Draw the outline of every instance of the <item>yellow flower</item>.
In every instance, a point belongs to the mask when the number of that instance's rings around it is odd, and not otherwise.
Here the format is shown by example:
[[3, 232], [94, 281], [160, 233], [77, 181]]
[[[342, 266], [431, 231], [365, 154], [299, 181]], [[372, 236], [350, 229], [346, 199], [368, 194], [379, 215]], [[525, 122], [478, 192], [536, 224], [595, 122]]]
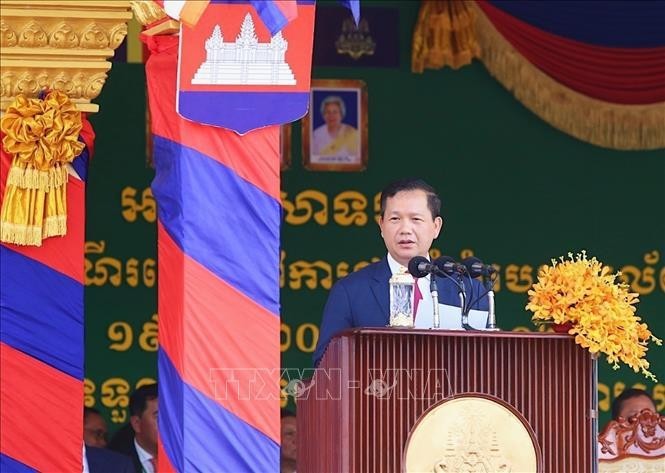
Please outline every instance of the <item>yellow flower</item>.
[[660, 346], [663, 342], [652, 334], [645, 323], [640, 323], [641, 319], [636, 313], [636, 305], [639, 301], [638, 294], [628, 292], [628, 285], [617, 281], [618, 274], [611, 274], [609, 268], [602, 265], [596, 258], [587, 259], [585, 251], [575, 256], [568, 254], [569, 259], [552, 260], [552, 266], [545, 265], [540, 269], [537, 281], [528, 292], [529, 300], [526, 309], [533, 312], [532, 321], [537, 322], [552, 322], [557, 324], [572, 323], [570, 334], [575, 335], [575, 342], [593, 353], [603, 352], [614, 369], [619, 369], [619, 362], [623, 362], [636, 372], [641, 371], [644, 376], [655, 381], [655, 376], [648, 370], [649, 362], [645, 359], [648, 342], [652, 341]]

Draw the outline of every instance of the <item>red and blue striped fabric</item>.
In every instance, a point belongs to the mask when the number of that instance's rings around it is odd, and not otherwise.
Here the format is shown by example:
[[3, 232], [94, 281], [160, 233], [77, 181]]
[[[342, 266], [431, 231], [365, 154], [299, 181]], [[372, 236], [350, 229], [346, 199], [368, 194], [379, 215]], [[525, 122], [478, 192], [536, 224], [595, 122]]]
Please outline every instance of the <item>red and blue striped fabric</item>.
[[[0, 373], [0, 472], [44, 471], [49, 472], [81, 471], [83, 418], [84, 311], [83, 307], [85, 195], [85, 178], [95, 134], [85, 118], [81, 138], [86, 144], [85, 151], [72, 163], [81, 180], [70, 176], [67, 188], [67, 235], [45, 239], [41, 247], [19, 246], [4, 243], [0, 246]], [[0, 154], [0, 195], [4, 196], [5, 183], [12, 157], [3, 150]]]
[[153, 152], [156, 174], [152, 186], [159, 212], [158, 241], [159, 277], [158, 300], [160, 319], [158, 366], [159, 388], [159, 471], [279, 471], [279, 374], [280, 360], [279, 337], [279, 236], [281, 207], [279, 197], [279, 126], [268, 127], [240, 136], [231, 131], [198, 124], [181, 118], [175, 110], [178, 37], [143, 37], [152, 51], [146, 67], [153, 136]]
[[590, 2], [534, 2], [493, 0], [476, 2], [492, 24], [520, 55], [557, 82], [579, 93], [595, 99], [611, 103], [629, 105], [645, 105], [665, 102], [665, 3], [636, 1]]

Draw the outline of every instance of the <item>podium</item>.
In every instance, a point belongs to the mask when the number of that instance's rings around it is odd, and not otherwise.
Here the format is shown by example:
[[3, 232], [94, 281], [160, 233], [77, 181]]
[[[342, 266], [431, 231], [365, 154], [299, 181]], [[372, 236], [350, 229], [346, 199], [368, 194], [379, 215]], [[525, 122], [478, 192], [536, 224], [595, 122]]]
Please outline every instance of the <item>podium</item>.
[[[512, 433], [498, 432], [489, 417], [489, 410], [464, 407], [484, 404], [462, 404], [453, 416], [440, 409], [460, 401], [484, 402], [501, 409], [523, 426], [527, 441], [520, 444], [524, 450], [533, 450], [535, 472], [591, 472], [597, 470], [597, 361], [568, 334], [430, 330], [404, 330], [387, 328], [359, 329], [344, 332], [332, 339], [317, 370], [297, 395], [298, 439], [297, 472], [391, 472], [416, 471], [408, 467], [410, 451], [437, 455], [441, 459], [418, 471], [518, 471], [511, 462], [506, 442], [514, 438]], [[418, 428], [426, 424], [450, 430], [440, 438], [426, 438]], [[412, 443], [416, 437], [429, 443], [417, 447]], [[428, 414], [441, 414], [436, 419]]]

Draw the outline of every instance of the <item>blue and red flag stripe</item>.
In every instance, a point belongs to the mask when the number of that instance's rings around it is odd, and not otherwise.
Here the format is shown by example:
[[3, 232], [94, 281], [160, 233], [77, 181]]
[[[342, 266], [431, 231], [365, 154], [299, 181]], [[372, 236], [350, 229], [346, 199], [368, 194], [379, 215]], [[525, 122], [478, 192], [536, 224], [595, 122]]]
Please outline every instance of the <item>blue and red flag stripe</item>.
[[297, 3], [293, 0], [250, 0], [250, 2], [257, 12], [259, 16], [272, 35], [274, 35], [290, 22], [294, 20], [297, 16]]
[[[152, 187], [159, 209], [159, 285], [160, 339], [159, 360], [160, 418], [160, 470], [186, 471], [193, 469], [208, 471], [276, 471], [279, 463], [279, 226], [281, 209], [279, 199], [279, 127], [271, 127], [240, 137], [230, 131], [189, 122], [179, 117], [175, 111], [177, 52], [178, 43], [171, 38], [145, 38], [152, 50], [147, 65], [147, 76], [153, 128], [156, 176]], [[242, 387], [224, 392], [226, 385]]]
[[[257, 430], [276, 441], [279, 437], [279, 424], [274, 421], [274, 413], [269, 402], [251, 403], [252, 395], [274, 399], [279, 398], [279, 384], [270, 384], [278, 374], [279, 357], [272, 346], [257, 346], [256, 340], [269, 339], [279, 332], [279, 319], [267, 310], [186, 255], [182, 256], [181, 250], [160, 224], [158, 236], [159, 240], [159, 257], [168, 263], [175, 259], [176, 264], [169, 264], [168, 270], [171, 274], [165, 285], [172, 278], [183, 282], [182, 290], [184, 301], [175, 305], [183, 309], [179, 314], [170, 309], [165, 314], [160, 312], [160, 322], [164, 327], [165, 337], [161, 346], [185, 381], [200, 392], [215, 400], [230, 412], [243, 419]], [[200, 347], [197, 351], [188, 350], [185, 357], [180, 341], [184, 338], [188, 345]], [[222, 369], [216, 369], [211, 360], [228, 359]], [[171, 324], [183, 334], [181, 339], [172, 329]], [[224, 317], [218, 317], [219, 307], [224, 307]], [[238, 327], [255, 327], [252, 331], [238, 330]], [[229, 366], [239, 369], [227, 370]], [[180, 322], [180, 314], [185, 320]]]
[[[81, 471], [83, 408], [84, 319], [83, 304], [83, 260], [85, 213], [85, 182], [70, 175], [67, 190], [68, 227], [66, 236], [48, 238], [38, 247], [0, 244], [0, 357], [0, 463], [2, 471]], [[86, 144], [84, 151], [72, 164], [82, 180], [87, 176], [87, 163], [92, 153], [95, 133], [86, 119], [80, 137]], [[12, 157], [3, 150], [0, 154], [0, 195], [4, 196], [5, 184]], [[43, 423], [45, 413], [50, 421]]]

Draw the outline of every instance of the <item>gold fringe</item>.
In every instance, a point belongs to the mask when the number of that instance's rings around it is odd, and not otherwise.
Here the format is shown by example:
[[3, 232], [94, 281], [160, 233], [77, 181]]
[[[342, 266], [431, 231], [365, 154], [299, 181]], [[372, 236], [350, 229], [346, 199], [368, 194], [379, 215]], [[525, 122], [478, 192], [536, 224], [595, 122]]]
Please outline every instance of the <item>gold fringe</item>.
[[24, 167], [17, 163], [16, 158], [10, 169], [7, 179], [7, 185], [14, 185], [21, 188], [28, 189], [37, 189], [48, 192], [65, 184], [68, 178], [68, 173], [66, 167], [58, 165], [45, 171], [41, 171], [32, 167]]
[[44, 219], [41, 237], [46, 238], [54, 236], [61, 236], [66, 235], [67, 231], [67, 215], [59, 215], [55, 216], [51, 216]]
[[426, 68], [433, 69], [439, 69], [448, 66], [457, 69], [470, 63], [474, 58], [479, 56], [480, 50], [473, 27], [475, 17], [470, 2], [458, 0], [423, 0], [414, 32], [412, 47], [412, 72], [422, 73]]
[[42, 227], [40, 226], [8, 223], [3, 221], [0, 225], [0, 239], [2, 242], [19, 245], [42, 246]]
[[665, 148], [665, 102], [646, 105], [621, 105], [594, 99], [574, 91], [556, 81], [535, 67], [518, 53], [497, 31], [479, 7], [474, 4], [473, 9], [476, 16], [476, 31], [481, 50], [480, 58], [490, 73], [524, 105], [541, 118], [556, 128], [583, 141], [602, 147], [623, 150], [649, 150]]

